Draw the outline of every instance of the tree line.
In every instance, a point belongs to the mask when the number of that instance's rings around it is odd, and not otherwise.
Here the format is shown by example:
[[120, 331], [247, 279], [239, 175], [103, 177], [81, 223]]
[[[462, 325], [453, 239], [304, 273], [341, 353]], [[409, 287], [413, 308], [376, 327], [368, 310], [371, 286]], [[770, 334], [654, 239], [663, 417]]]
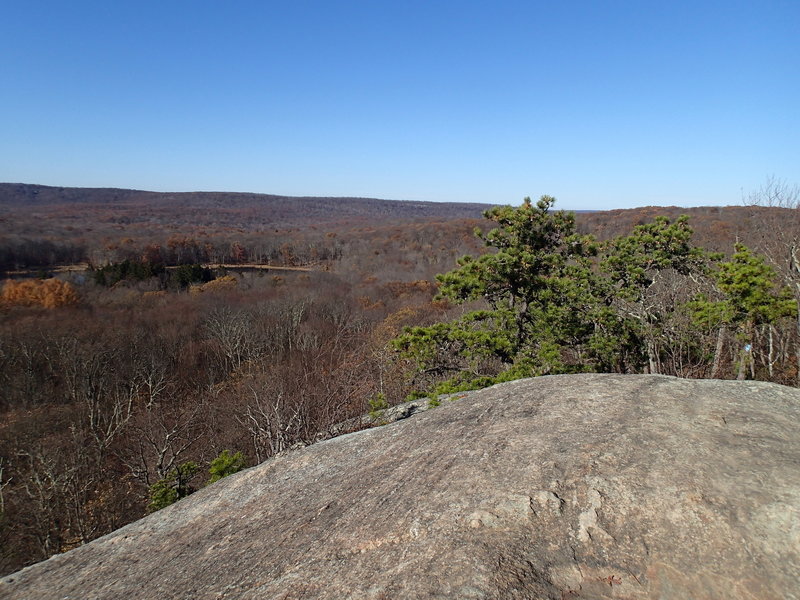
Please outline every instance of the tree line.
[[791, 324], [798, 316], [798, 301], [766, 258], [739, 242], [729, 258], [692, 245], [692, 230], [685, 215], [672, 222], [665, 216], [635, 227], [631, 233], [599, 243], [593, 236], [576, 232], [574, 213], [551, 210], [555, 199], [545, 195], [535, 204], [528, 199], [519, 207], [495, 207], [485, 214], [496, 227], [480, 237], [490, 251], [476, 258], [464, 256], [453, 271], [437, 276], [440, 299], [469, 309], [454, 320], [409, 329], [393, 343], [415, 369], [420, 392], [441, 393], [474, 388], [521, 377], [587, 371], [667, 374], [685, 377], [748, 377], [795, 384], [798, 380], [798, 337]]

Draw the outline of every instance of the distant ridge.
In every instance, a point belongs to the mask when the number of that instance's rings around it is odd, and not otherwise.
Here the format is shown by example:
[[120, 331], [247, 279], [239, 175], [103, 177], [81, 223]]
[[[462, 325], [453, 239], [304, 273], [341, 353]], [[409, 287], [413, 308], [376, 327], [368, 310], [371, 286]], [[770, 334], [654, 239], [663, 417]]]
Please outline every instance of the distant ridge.
[[201, 203], [227, 201], [237, 205], [247, 204], [258, 201], [272, 201], [333, 202], [370, 205], [377, 203], [397, 204], [418, 209], [441, 207], [465, 210], [471, 213], [477, 209], [483, 210], [494, 205], [488, 204], [461, 202], [437, 202], [413, 200], [400, 200], [350, 196], [298, 196], [245, 192], [201, 191], [159, 192], [135, 189], [109, 188], [60, 187], [21, 183], [0, 183], [0, 204], [35, 204], [39, 205], [69, 203], [111, 203], [134, 202], [146, 200], [180, 200], [184, 202], [195, 200]]
[[[322, 225], [332, 229], [369, 227], [415, 223], [480, 219], [493, 204], [396, 200], [356, 197], [325, 197], [293, 196], [240, 192], [157, 192], [131, 189], [58, 187], [20, 183], [0, 183], [0, 210], [24, 216], [36, 207], [36, 223], [58, 223], [67, 211], [72, 219], [87, 222], [97, 221], [98, 208], [104, 211], [103, 221], [149, 228], [158, 224], [182, 222], [189, 216], [194, 225], [214, 230], [222, 227], [251, 230], [304, 228]], [[763, 233], [756, 230], [756, 215], [783, 210], [789, 219], [793, 213], [789, 209], [741, 206], [710, 206], [700, 207], [654, 206], [596, 211], [576, 211], [579, 232], [592, 234], [602, 241], [629, 233], [635, 226], [650, 222], [659, 215], [674, 219], [686, 213], [695, 232], [695, 243], [712, 250], [730, 251], [736, 239], [753, 245]], [[520, 199], [509, 204], [519, 205]]]
[[492, 205], [487, 204], [426, 202], [353, 197], [297, 197], [267, 194], [235, 192], [163, 192], [110, 188], [75, 188], [16, 183], [0, 183], [0, 207], [16, 210], [36, 207], [46, 210], [55, 207], [70, 207], [74, 209], [104, 208], [125, 213], [135, 221], [136, 215], [156, 211], [194, 211], [197, 215], [211, 214], [232, 218], [231, 210], [240, 216], [231, 221], [240, 220], [244, 213], [249, 221], [277, 227], [288, 227], [347, 222], [405, 222], [481, 218], [483, 212]]

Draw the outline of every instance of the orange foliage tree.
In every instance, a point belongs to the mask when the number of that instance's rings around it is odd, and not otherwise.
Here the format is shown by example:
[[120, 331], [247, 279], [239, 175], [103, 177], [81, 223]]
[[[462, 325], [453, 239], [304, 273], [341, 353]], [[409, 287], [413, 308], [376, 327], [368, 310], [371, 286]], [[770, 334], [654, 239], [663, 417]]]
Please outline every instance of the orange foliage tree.
[[71, 284], [54, 278], [43, 280], [23, 280], [19, 281], [7, 280], [3, 288], [0, 298], [4, 304], [15, 306], [40, 306], [46, 308], [55, 308], [61, 306], [76, 304], [78, 300], [77, 292]]

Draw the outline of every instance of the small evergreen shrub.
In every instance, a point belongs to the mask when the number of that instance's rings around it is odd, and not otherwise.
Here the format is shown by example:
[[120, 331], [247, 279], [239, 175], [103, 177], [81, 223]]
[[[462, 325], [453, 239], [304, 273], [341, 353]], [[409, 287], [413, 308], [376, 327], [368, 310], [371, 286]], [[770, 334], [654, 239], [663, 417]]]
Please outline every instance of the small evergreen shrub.
[[371, 419], [376, 420], [382, 416], [384, 410], [386, 410], [389, 406], [385, 396], [383, 393], [378, 393], [375, 397], [369, 400], [369, 404], [370, 410], [369, 415]]
[[223, 450], [218, 457], [211, 462], [209, 468], [209, 473], [210, 477], [206, 485], [209, 485], [223, 478], [240, 471], [246, 467], [246, 461], [241, 451], [232, 454], [227, 450]]
[[191, 479], [199, 472], [200, 468], [198, 464], [192, 461], [189, 461], [180, 465], [168, 473], [166, 477], [161, 479], [150, 487], [150, 502], [147, 509], [151, 513], [166, 507], [191, 494], [195, 491], [194, 487], [190, 484]]

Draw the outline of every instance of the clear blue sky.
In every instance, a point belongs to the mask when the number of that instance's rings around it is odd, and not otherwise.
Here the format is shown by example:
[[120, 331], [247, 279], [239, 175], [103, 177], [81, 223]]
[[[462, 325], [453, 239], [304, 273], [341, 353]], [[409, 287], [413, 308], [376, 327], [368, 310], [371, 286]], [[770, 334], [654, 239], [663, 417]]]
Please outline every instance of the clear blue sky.
[[4, 0], [0, 18], [0, 181], [88, 187], [108, 186], [170, 191], [209, 190], [518, 204], [524, 196], [555, 195], [562, 209], [610, 208], [654, 204], [736, 204], [770, 176], [800, 184], [800, 0], [584, 2], [486, 1], [162, 1]]

